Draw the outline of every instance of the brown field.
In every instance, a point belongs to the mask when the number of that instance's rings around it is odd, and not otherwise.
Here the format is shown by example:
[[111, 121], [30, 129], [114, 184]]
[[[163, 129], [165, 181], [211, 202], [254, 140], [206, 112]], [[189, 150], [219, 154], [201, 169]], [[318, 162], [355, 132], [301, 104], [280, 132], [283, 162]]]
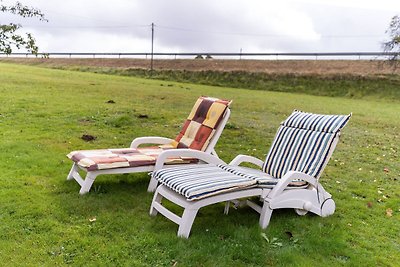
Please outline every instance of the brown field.
[[[231, 60], [211, 59], [207, 60], [195, 59], [178, 59], [162, 60], [158, 59], [154, 61], [154, 69], [159, 70], [173, 70], [204, 71], [208, 70], [217, 71], [235, 71], [262, 72], [272, 74], [320, 75], [355, 75], [360, 76], [395, 74], [400, 74], [400, 68], [395, 69], [386, 62], [379, 60]], [[150, 69], [150, 59], [109, 59], [99, 58], [95, 59], [81, 58], [11, 58], [2, 57], [0, 62], [10, 62], [48, 67], [82, 67], [119, 68]]]

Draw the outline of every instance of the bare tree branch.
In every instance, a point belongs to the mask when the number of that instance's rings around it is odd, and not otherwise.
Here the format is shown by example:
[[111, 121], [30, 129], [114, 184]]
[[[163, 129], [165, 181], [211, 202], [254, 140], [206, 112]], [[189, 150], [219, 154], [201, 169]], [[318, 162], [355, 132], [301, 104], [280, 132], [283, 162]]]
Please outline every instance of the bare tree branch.
[[398, 63], [398, 61], [400, 50], [400, 16], [396, 14], [392, 19], [386, 32], [389, 36], [389, 40], [383, 43], [383, 48], [384, 52], [396, 52], [388, 57], [390, 63], [394, 66], [396, 67]]

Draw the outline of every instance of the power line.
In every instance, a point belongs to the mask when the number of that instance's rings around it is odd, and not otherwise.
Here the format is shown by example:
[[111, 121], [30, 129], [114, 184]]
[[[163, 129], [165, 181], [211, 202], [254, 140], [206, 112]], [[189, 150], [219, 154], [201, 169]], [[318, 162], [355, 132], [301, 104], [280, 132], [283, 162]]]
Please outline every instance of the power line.
[[[100, 19], [91, 17], [73, 14], [60, 12], [52, 10], [49, 11], [46, 11], [46, 13], [50, 13], [57, 14], [62, 16], [73, 17], [82, 19], [91, 20], [97, 22], [107, 23], [111, 24], [115, 24], [117, 25], [121, 23], [119, 22], [108, 20]], [[89, 27], [96, 28], [106, 28], [110, 27], [111, 28], [115, 28], [142, 27], [148, 27], [151, 25], [145, 24], [129, 24], [131, 25], [115, 26], [78, 26], [76, 27], [83, 28], [91, 28]], [[58, 28], [64, 28], [64, 26], [55, 26]], [[42, 26], [38, 26], [36, 27], [41, 27], [42, 29]]]
[[[279, 38], [296, 37], [292, 35], [274, 34], [252, 33], [235, 32], [213, 31], [196, 29], [180, 28], [181, 27], [165, 26], [157, 25], [158, 28], [167, 30], [176, 31], [181, 31], [197, 33], [215, 34], [226, 35], [248, 36], [264, 37]], [[319, 35], [320, 38], [375, 38], [379, 37], [380, 38], [385, 36], [381, 34], [382, 35]]]
[[[57, 12], [59, 11], [50, 10], [50, 14], [51, 13], [57, 14], [63, 16], [72, 17], [89, 20], [105, 23], [115, 24], [119, 24], [120, 22], [113, 21], [109, 20], [100, 19], [86, 16], [79, 15], [67, 13]], [[140, 26], [142, 25], [137, 25]], [[46, 12], [48, 12], [47, 10]], [[147, 24], [146, 26], [148, 26]]]
[[[49, 28], [72, 29], [115, 29], [127, 29], [135, 27], [139, 28], [142, 27], [153, 27], [152, 24], [135, 24], [117, 25], [121, 23], [114, 21], [106, 20], [85, 16], [67, 13], [60, 12], [52, 10], [48, 10], [48, 12], [60, 15], [78, 18], [112, 24], [117, 24], [115, 25], [105, 25], [95, 26], [87, 25], [79, 26], [81, 25], [71, 26], [55, 26], [35, 25], [31, 25], [30, 27], [41, 28]], [[189, 32], [198, 33], [209, 34], [222, 35], [245, 36], [261, 37], [274, 38], [286, 38], [301, 37], [301, 35], [276, 34], [264, 33], [231, 32], [221, 31], [213, 31], [201, 29], [196, 29], [186, 28], [171, 26], [157, 25], [153, 25], [155, 27], [166, 30], [173, 31]], [[331, 34], [333, 35], [325, 34], [317, 34], [318, 38], [326, 39], [333, 38], [331, 39], [337, 38], [350, 39], [355, 38], [359, 39], [366, 38], [364, 39], [373, 38], [383, 38], [386, 36], [382, 34], [365, 34], [367, 35], [359, 34]], [[26, 27], [29, 27], [27, 24]]]
[[[285, 38], [302, 37], [299, 35], [272, 34], [256, 33], [232, 32], [218, 31], [213, 31], [197, 29], [192, 29], [176, 27], [158, 25], [154, 25], [154, 27], [161, 29], [172, 31], [176, 31], [197, 33], [208, 34], [221, 35], [244, 36], [262, 37], [273, 38]], [[87, 25], [75, 25], [67, 26], [45, 25], [25, 25], [25, 27], [43, 28], [74, 29], [120, 29], [143, 28], [151, 28], [152, 26], [151, 24], [134, 24], [130, 25], [93, 25], [95, 26]], [[330, 39], [341, 38], [346, 39], [379, 38], [385, 38], [385, 35], [382, 34], [378, 35], [373, 35], [369, 34], [365, 35], [360, 34], [348, 35], [327, 35], [324, 34], [320, 35], [316, 35], [320, 38], [325, 39]]]
[[51, 28], [70, 29], [83, 29], [81, 28], [90, 29], [107, 28], [111, 29], [116, 28], [126, 28], [128, 29], [136, 27], [140, 27], [145, 28], [143, 27], [148, 27], [151, 25], [109, 25], [91, 26], [77, 26], [79, 25], [73, 26], [58, 26], [54, 25], [50, 26], [40, 25], [25, 25], [25, 27], [45, 28]]

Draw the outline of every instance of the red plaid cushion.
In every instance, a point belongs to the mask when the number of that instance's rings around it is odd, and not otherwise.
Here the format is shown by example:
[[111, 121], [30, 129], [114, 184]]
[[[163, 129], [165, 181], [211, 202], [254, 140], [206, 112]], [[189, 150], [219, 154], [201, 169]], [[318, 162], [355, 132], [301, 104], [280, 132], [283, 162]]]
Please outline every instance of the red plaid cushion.
[[183, 126], [181, 131], [176, 138], [172, 145], [173, 147], [182, 148], [189, 148], [204, 151], [207, 147], [216, 129], [222, 120], [224, 114], [231, 102], [230, 100], [224, 100], [208, 97], [200, 97], [197, 101]]
[[[131, 148], [113, 149], [91, 150], [73, 151], [67, 155], [69, 158], [88, 171], [92, 171], [106, 169], [134, 167], [154, 165], [159, 154], [165, 150], [165, 149], [158, 147], [146, 147], [137, 149]], [[198, 161], [192, 158], [180, 157], [166, 159], [168, 164], [193, 163]]]

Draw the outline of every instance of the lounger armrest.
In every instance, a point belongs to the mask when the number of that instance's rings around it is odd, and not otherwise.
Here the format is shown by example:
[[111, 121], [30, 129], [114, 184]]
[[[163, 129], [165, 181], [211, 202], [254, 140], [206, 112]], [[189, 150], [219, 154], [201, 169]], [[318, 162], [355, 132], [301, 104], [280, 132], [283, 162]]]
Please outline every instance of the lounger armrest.
[[316, 187], [317, 187], [318, 183], [317, 179], [312, 176], [309, 175], [298, 171], [290, 171], [285, 174], [269, 193], [268, 192], [267, 198], [272, 199], [282, 193], [289, 184], [291, 182], [295, 179], [299, 179], [305, 181], [310, 184]]
[[135, 138], [132, 142], [130, 147], [132, 148], [136, 148], [141, 145], [144, 144], [160, 144], [158, 145], [166, 144], [170, 144], [173, 140], [173, 139], [162, 137], [138, 137], [140, 138]]
[[230, 165], [238, 166], [242, 163], [246, 162], [247, 163], [251, 163], [261, 168], [263, 168], [262, 167], [264, 163], [263, 161], [259, 159], [252, 156], [246, 155], [239, 155], [235, 157], [229, 164]]
[[160, 153], [158, 157], [156, 162], [154, 171], [161, 169], [169, 157], [185, 157], [194, 158], [198, 159], [207, 163], [218, 164], [227, 164], [219, 158], [209, 153], [203, 152], [198, 150], [188, 149], [170, 149], [172, 150], [167, 150]]

